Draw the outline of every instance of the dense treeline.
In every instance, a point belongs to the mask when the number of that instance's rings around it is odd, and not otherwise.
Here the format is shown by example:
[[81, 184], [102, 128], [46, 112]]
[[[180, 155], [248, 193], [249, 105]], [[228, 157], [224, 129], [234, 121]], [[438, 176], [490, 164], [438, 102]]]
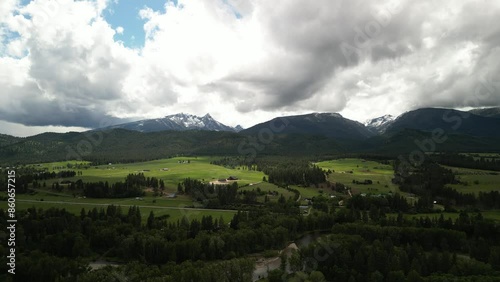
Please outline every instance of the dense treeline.
[[[32, 208], [18, 212], [17, 244], [20, 251], [18, 269], [19, 274], [13, 281], [74, 281], [98, 281], [119, 275], [131, 281], [197, 281], [250, 281], [254, 261], [238, 259], [252, 253], [282, 248], [302, 234], [320, 230], [331, 233], [328, 238], [319, 240], [286, 259], [292, 271], [305, 271], [309, 277], [325, 277], [330, 281], [405, 281], [411, 277], [430, 278], [449, 272], [453, 278], [480, 275], [484, 277], [498, 275], [500, 268], [500, 227], [497, 223], [483, 219], [480, 214], [471, 216], [464, 212], [454, 221], [443, 217], [406, 219], [399, 215], [393, 218], [383, 214], [376, 218], [362, 216], [353, 206], [360, 207], [358, 202], [351, 204], [352, 208], [339, 209], [329, 205], [327, 198], [315, 199], [319, 205], [306, 217], [296, 213], [272, 211], [278, 205], [286, 212], [286, 206], [297, 205], [293, 200], [272, 203], [259, 207], [249, 207], [248, 211], [238, 211], [228, 223], [221, 217], [204, 216], [199, 219], [189, 219], [189, 211], [182, 220], [170, 221], [167, 215], [158, 217], [151, 212], [145, 221], [141, 221], [141, 210], [136, 207], [125, 208], [111, 205], [102, 209], [82, 210], [79, 216], [54, 208], [46, 210]], [[119, 260], [125, 265], [91, 272], [85, 267], [91, 257], [97, 256]], [[269, 281], [284, 281], [271, 279], [285, 275], [278, 271], [271, 273]], [[0, 209], [0, 222], [6, 223], [6, 213]], [[36, 272], [49, 266], [51, 271], [45, 271], [42, 275]], [[5, 255], [6, 249], [0, 247], [0, 255]], [[223, 275], [220, 268], [228, 270]], [[3, 274], [6, 266], [1, 266]], [[66, 260], [71, 264], [61, 263]]]
[[226, 156], [216, 160], [211, 161], [210, 164], [222, 166], [224, 167], [233, 169], [237, 167], [242, 167], [245, 169], [251, 170], [255, 170], [257, 169], [257, 165], [256, 164], [255, 159], [248, 159], [244, 157], [239, 156], [229, 157]]
[[236, 182], [226, 185], [216, 185], [209, 183], [205, 183], [201, 181], [194, 179], [188, 178], [183, 180], [183, 182], [178, 184], [178, 192], [188, 194], [194, 199], [198, 201], [203, 203], [207, 208], [218, 208], [225, 207], [232, 204], [236, 203], [237, 195], [238, 183]]
[[326, 182], [325, 172], [320, 168], [314, 165], [306, 164], [295, 164], [291, 163], [293, 164], [282, 165], [272, 168], [267, 168], [262, 171], [268, 175], [268, 182], [281, 186], [294, 185], [302, 185], [304, 186], [315, 185]]
[[[160, 188], [164, 188], [164, 182], [154, 177], [145, 177], [143, 173], [137, 174], [129, 174], [126, 178], [124, 182], [118, 182], [111, 185], [106, 181], [92, 182], [84, 183], [80, 180], [74, 181], [64, 180], [53, 183], [51, 188], [56, 191], [62, 191], [66, 184], [68, 189], [73, 192], [81, 192], [85, 197], [100, 198], [109, 198], [132, 197], [143, 195], [142, 187]], [[41, 181], [56, 178], [60, 179], [74, 177], [81, 174], [79, 171], [67, 170], [56, 172], [49, 172], [27, 167], [15, 168], [16, 176], [16, 193], [21, 194], [30, 192], [29, 184], [34, 188], [46, 187]], [[7, 191], [7, 170], [0, 170], [0, 191]]]
[[401, 196], [398, 192], [393, 195], [391, 194], [385, 196], [377, 197], [372, 196], [368, 197], [362, 196], [358, 194], [351, 197], [347, 203], [347, 207], [351, 209], [364, 211], [376, 209], [380, 210], [384, 213], [397, 212], [403, 212], [405, 213], [410, 211], [411, 207], [408, 203], [405, 197]]
[[305, 186], [316, 185], [326, 181], [325, 171], [315, 165], [311, 164], [309, 160], [303, 158], [277, 157], [271, 157], [267, 156], [249, 160], [242, 157], [225, 157], [211, 162], [212, 164], [219, 165], [231, 168], [240, 167], [250, 170], [256, 170], [264, 172], [268, 177], [268, 182], [281, 186], [294, 185], [301, 185]]
[[318, 281], [497, 281], [500, 269], [500, 226], [495, 222], [484, 220], [480, 213], [470, 217], [465, 211], [456, 220], [444, 219], [443, 215], [433, 218], [425, 217], [405, 219], [400, 215], [396, 218], [383, 216], [376, 225], [373, 220], [366, 221], [351, 211], [346, 211], [346, 221], [339, 221], [340, 217], [335, 217], [335, 223], [331, 231], [332, 235], [321, 236], [310, 244], [293, 253], [288, 259], [288, 269], [296, 274], [285, 274], [285, 267], [272, 271], [268, 281], [297, 281], [295, 279], [314, 275]]
[[178, 156], [208, 155], [217, 156], [241, 156], [245, 154], [250, 157], [255, 156], [297, 156], [304, 157], [314, 155], [322, 156], [326, 153], [330, 154], [338, 152], [340, 148], [338, 141], [331, 138], [299, 134], [276, 135], [272, 142], [263, 145], [254, 137], [232, 132], [196, 130], [178, 131], [140, 132], [121, 129], [114, 129], [105, 131], [91, 131], [79, 133], [73, 132], [61, 134], [53, 133], [46, 133], [21, 139], [17, 142], [0, 147], [0, 165], [11, 165], [62, 161], [70, 159], [90, 161], [94, 164], [120, 163], [139, 162]]
[[103, 269], [92, 272], [85, 273], [79, 281], [87, 282], [104, 281], [111, 281], [122, 282], [119, 278], [126, 277], [126, 281], [151, 281], [174, 282], [190, 282], [194, 281], [205, 282], [225, 282], [242, 281], [240, 282], [252, 281], [251, 275], [254, 268], [255, 263], [253, 259], [237, 258], [239, 259], [233, 259], [215, 262], [196, 261], [196, 262], [187, 261], [180, 264], [169, 263], [160, 267], [155, 265], [149, 265], [141, 263], [130, 263], [122, 267], [115, 269]]
[[48, 172], [46, 171], [34, 174], [33, 179], [38, 181], [39, 180], [44, 180], [58, 178], [66, 178], [73, 177], [77, 175], [77, 172], [72, 170], [62, 170], [64, 171], [52, 172]]
[[[188, 131], [168, 131], [144, 133], [120, 129], [105, 131], [92, 131], [79, 133], [73, 132], [63, 134], [51, 133], [46, 133], [25, 138], [16, 143], [0, 147], [0, 165], [12, 165], [61, 161], [72, 159], [89, 161], [94, 164], [121, 163], [138, 162], [171, 157], [181, 155], [224, 155], [231, 154], [238, 155], [238, 145], [244, 140], [243, 136], [229, 132], [223, 132], [192, 130]], [[90, 144], [82, 149], [82, 144]]]
[[[436, 250], [429, 252], [424, 250], [420, 244], [413, 242], [408, 244], [395, 242], [388, 237], [373, 240], [356, 235], [346, 235], [342, 233], [323, 238], [320, 242], [314, 243], [302, 250], [295, 263], [297, 269], [314, 270], [322, 272], [330, 281], [424, 281], [424, 277], [441, 281], [433, 277], [446, 273], [450, 274], [452, 281], [460, 277], [478, 280], [464, 280], [467, 281], [492, 281], [500, 273], [493, 269], [490, 265], [473, 259], [460, 257], [455, 253], [447, 251], [440, 252]], [[312, 260], [307, 258], [315, 258], [319, 252], [329, 254], [320, 257], [321, 259]]]
[[438, 196], [446, 184], [454, 184], [458, 183], [453, 172], [449, 169], [447, 169], [433, 162], [427, 161], [410, 172], [398, 170], [397, 168], [402, 168], [403, 166], [396, 162], [395, 169], [395, 182], [399, 185], [401, 190], [419, 195], [424, 195], [433, 197]]
[[[119, 198], [143, 196], [145, 193], [143, 189], [147, 187], [152, 188], [156, 195], [159, 193], [159, 189], [163, 189], [165, 186], [164, 181], [155, 177], [145, 177], [143, 173], [139, 173], [137, 174], [129, 174], [123, 182], [117, 182], [110, 185], [107, 181], [89, 182], [84, 182], [80, 179], [76, 181], [65, 181], [53, 183], [51, 189], [57, 191], [62, 191], [66, 187], [75, 195], [80, 192], [84, 197], [94, 198]], [[40, 186], [36, 179], [33, 183], [34, 187]]]
[[259, 158], [255, 160], [257, 170], [264, 172], [268, 177], [268, 181], [277, 185], [286, 187], [288, 185], [300, 185], [307, 186], [320, 184], [326, 182], [326, 172], [306, 159], [300, 158], [273, 157], [275, 158], [268, 157], [266, 158]]
[[458, 184], [460, 182], [452, 171], [443, 167], [438, 164], [431, 161], [427, 161], [417, 167], [410, 168], [397, 161], [395, 163], [395, 177], [393, 181], [398, 184], [401, 191], [412, 193], [420, 197], [415, 206], [417, 212], [425, 212], [432, 211], [434, 203], [442, 204], [448, 210], [454, 210], [454, 206], [488, 209], [492, 209], [500, 207], [500, 195], [498, 191], [483, 192], [479, 192], [477, 196], [472, 193], [462, 193], [453, 188], [445, 185], [450, 184]]
[[500, 171], [500, 158], [494, 158], [482, 156], [475, 156], [471, 154], [467, 154], [443, 153], [431, 155], [431, 158], [437, 162], [444, 165], [458, 167], [486, 170]]
[[[419, 195], [418, 200], [410, 203], [400, 194], [364, 196], [355, 195], [345, 201], [346, 206], [339, 208], [337, 199], [320, 195], [311, 198], [306, 217], [297, 203], [299, 192], [289, 188], [296, 195], [287, 199], [282, 195], [277, 201], [256, 202], [255, 198], [262, 195], [260, 190], [238, 191], [238, 184], [216, 185], [188, 178], [179, 183], [177, 190], [212, 208], [239, 208], [230, 221], [208, 215], [193, 218], [189, 209], [181, 220], [171, 220], [168, 215], [156, 216], [153, 212], [143, 215], [138, 207], [124, 208], [112, 205], [98, 209], [84, 210], [77, 216], [56, 208], [46, 210], [31, 208], [17, 213], [18, 274], [13, 281], [251, 281], [255, 262], [249, 255], [283, 248], [306, 234], [328, 234], [315, 236], [288, 257], [284, 251], [280, 254], [282, 261], [280, 268], [269, 273], [268, 281], [497, 281], [500, 274], [500, 226], [497, 222], [484, 219], [480, 213], [461, 212], [455, 220], [437, 214], [433, 217], [402, 215], [431, 210], [435, 200], [451, 210], [460, 206], [499, 208], [500, 195], [499, 191], [483, 192], [476, 195], [462, 194], [446, 185], [459, 182], [453, 172], [432, 162], [426, 162], [420, 166], [401, 168], [401, 163], [395, 162], [396, 175], [395, 180], [404, 191]], [[326, 173], [308, 162], [296, 160], [280, 163], [275, 159], [258, 159], [244, 168], [266, 171], [270, 181], [282, 185], [291, 184], [312, 185]], [[76, 192], [81, 191], [88, 197], [130, 197], [142, 195], [144, 187], [163, 187], [162, 181], [139, 174], [128, 174], [124, 181], [111, 185], [105, 182], [85, 183], [80, 180], [66, 184], [68, 189]], [[122, 265], [90, 271], [87, 266], [95, 258], [117, 261]], [[0, 209], [0, 229], [5, 230], [7, 215], [4, 210]], [[2, 265], [0, 279], [5, 278], [6, 266]], [[0, 255], [6, 256], [7, 249], [0, 246]], [[22, 172], [25, 181], [34, 174]]]
[[145, 195], [145, 193], [141, 187], [142, 186], [129, 185], [123, 182], [117, 182], [110, 185], [108, 182], [98, 181], [100, 182], [89, 182], [83, 184], [83, 195], [90, 198], [119, 198], [136, 197]]
[[[179, 264], [189, 261], [231, 260], [252, 253], [281, 248], [301, 233], [310, 230], [330, 228], [335, 220], [334, 214], [313, 214], [305, 218], [300, 215], [274, 213], [261, 207], [247, 212], [238, 212], [228, 224], [221, 218], [214, 218], [205, 215], [200, 219], [188, 220], [189, 213], [181, 220], [174, 222], [169, 221], [167, 216], [157, 217], [150, 213], [145, 223], [141, 223], [141, 213], [138, 207], [130, 207], [127, 211], [118, 206], [111, 205], [106, 208], [87, 210], [82, 209], [80, 216], [73, 215], [62, 209], [53, 208], [46, 210], [31, 208], [18, 212], [17, 246], [19, 251], [19, 262], [17, 272], [23, 274], [14, 277], [14, 281], [75, 281], [75, 276], [91, 276], [85, 266], [90, 258], [100, 255], [114, 259], [119, 258], [122, 263], [133, 262], [151, 265]], [[181, 273], [189, 269], [175, 268], [176, 273], [160, 273], [162, 277], [182, 277]], [[6, 221], [6, 213], [0, 209], [0, 219], [3, 226]], [[36, 272], [45, 267], [51, 267], [50, 271], [44, 272], [43, 276]], [[0, 247], [0, 255], [5, 255], [7, 250]], [[73, 264], [60, 263], [65, 260], [71, 260]], [[2, 273], [6, 273], [6, 265], [2, 265]], [[131, 281], [145, 281], [139, 278]], [[195, 280], [199, 281], [215, 281], [213, 280]], [[29, 279], [38, 276], [35, 280]], [[55, 265], [52, 261], [60, 264]], [[250, 281], [246, 279], [239, 281]]]
[[[14, 169], [16, 176], [15, 183], [10, 183], [15, 185], [16, 193], [20, 194], [29, 193], [29, 184], [33, 182], [33, 173], [37, 171], [32, 169], [27, 169], [21, 168], [23, 169]], [[8, 183], [7, 181], [8, 171], [10, 170], [4, 169], [0, 169], [0, 191], [7, 192]]]

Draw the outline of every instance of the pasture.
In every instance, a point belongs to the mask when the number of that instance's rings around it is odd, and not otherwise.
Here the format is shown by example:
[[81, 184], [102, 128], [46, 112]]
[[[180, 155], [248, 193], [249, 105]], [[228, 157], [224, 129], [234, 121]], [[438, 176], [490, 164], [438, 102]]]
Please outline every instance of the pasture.
[[[283, 188], [277, 187], [276, 185], [266, 182], [261, 182], [259, 183], [258, 183], [243, 187], [238, 190], [239, 191], [249, 191], [256, 190], [260, 189], [260, 191], [268, 193], [267, 195], [270, 202], [277, 202], [280, 197], [281, 193], [286, 199], [291, 198], [293, 199], [294, 195], [294, 193]], [[265, 195], [263, 196], [259, 196], [257, 197], [257, 201], [263, 203], [265, 200]], [[276, 192], [273, 194], [271, 193]]]
[[125, 213], [131, 205], [140, 207], [142, 217], [144, 221], [152, 210], [155, 216], [169, 215], [169, 220], [176, 221], [186, 216], [188, 220], [199, 219], [203, 216], [210, 215], [217, 218], [221, 216], [226, 220], [230, 220], [236, 212], [227, 210], [214, 210], [204, 209], [201, 204], [192, 201], [190, 197], [185, 195], [180, 195], [175, 198], [155, 197], [147, 195], [139, 198], [106, 198], [100, 199], [77, 197], [62, 193], [54, 193], [50, 191], [41, 190], [37, 189], [35, 194], [16, 194], [16, 207], [20, 210], [33, 207], [46, 209], [52, 207], [63, 208], [72, 213], [79, 215], [82, 208], [86, 210], [105, 208], [109, 205], [121, 206]]
[[[222, 216], [226, 223], [230, 222], [236, 212], [231, 210], [218, 210], [196, 209], [172, 208], [157, 206], [150, 206], [148, 202], [146, 206], [141, 204], [137, 205], [140, 209], [143, 222], [144, 224], [152, 210], [155, 216], [159, 216], [168, 215], [168, 222], [176, 222], [184, 217], [185, 217], [190, 221], [194, 219], [200, 220], [203, 216], [211, 215], [215, 220]], [[57, 202], [47, 201], [29, 202], [19, 201], [15, 203], [18, 210], [24, 210], [32, 207], [46, 209], [53, 207], [61, 209], [63, 208], [67, 211], [76, 215], [80, 215], [81, 209], [84, 208], [86, 212], [94, 208], [101, 209], [101, 208], [106, 209], [108, 204], [87, 203], [79, 202], [80, 203], [68, 202], [63, 203]], [[127, 212], [130, 205], [119, 203], [114, 205], [120, 205], [123, 212]]]
[[[80, 179], [84, 182], [106, 181], [113, 183], [124, 180], [128, 174], [142, 173], [147, 177], [154, 177], [165, 181], [165, 193], [172, 193], [177, 191], [177, 184], [186, 178], [192, 178], [208, 182], [220, 179], [225, 179], [230, 176], [237, 177], [239, 185], [250, 185], [245, 188], [250, 190], [257, 187], [252, 184], [261, 182], [264, 175], [262, 172], [252, 171], [242, 168], [232, 169], [210, 164], [214, 158], [206, 157], [178, 157], [145, 162], [121, 164], [111, 164], [95, 166], [89, 166], [89, 162], [73, 161], [38, 164], [31, 165], [35, 168], [58, 172], [64, 170], [82, 171], [82, 175], [78, 175], [70, 178], [45, 180], [47, 189], [35, 189], [35, 194], [17, 194], [17, 208], [21, 210], [31, 207], [44, 208], [56, 207], [63, 208], [72, 213], [79, 214], [83, 207], [86, 211], [95, 208], [104, 208], [108, 205], [120, 205], [125, 211], [130, 206], [139, 206], [141, 210], [141, 215], [145, 221], [151, 210], [157, 216], [169, 214], [169, 220], [176, 221], [186, 216], [189, 220], [198, 219], [205, 215], [211, 215], [215, 218], [223, 217], [227, 223], [231, 220], [236, 211], [203, 209], [203, 206], [186, 195], [178, 195], [174, 198], [164, 197], [156, 197], [148, 190], [145, 197], [131, 198], [117, 198], [95, 199], [74, 195], [65, 188], [59, 193], [51, 191], [49, 187], [54, 183], [64, 180], [76, 181]], [[264, 190], [279, 190], [287, 197], [294, 194], [268, 183], [260, 183], [259, 187]]]
[[461, 184], [453, 184], [447, 185], [453, 188], [462, 193], [471, 193], [478, 194], [479, 192], [500, 191], [500, 172], [491, 171], [474, 169], [463, 168], [444, 166], [445, 167], [452, 170], [456, 175], [457, 180], [461, 181]]
[[[164, 181], [167, 192], [175, 192], [177, 188], [177, 184], [186, 178], [198, 179], [207, 182], [231, 176], [237, 177], [239, 185], [243, 185], [262, 181], [264, 174], [258, 171], [250, 171], [239, 167], [232, 169], [210, 164], [210, 162], [216, 158], [204, 157], [175, 157], [177, 158], [164, 159], [145, 162], [120, 164], [111, 164], [89, 167], [85, 169], [73, 169], [84, 173], [71, 178], [65, 178], [64, 180], [76, 181], [80, 179], [84, 182], [108, 181], [110, 183], [114, 183], [119, 181], [123, 181], [128, 174], [144, 173], [145, 177], [155, 177]], [[77, 164], [82, 162], [74, 161], [69, 162], [47, 163], [46, 164], [34, 165], [38, 168], [45, 168], [49, 171], [69, 170], [66, 164]], [[54, 182], [59, 181], [59, 179], [46, 180], [47, 185], [51, 185]]]
[[[370, 194], [376, 194], [392, 192], [399, 192], [398, 186], [392, 183], [393, 173], [393, 169], [391, 165], [382, 164], [374, 161], [369, 161], [361, 159], [351, 158], [339, 159], [320, 162], [315, 164], [325, 170], [329, 170], [333, 171], [328, 177], [328, 181], [335, 183], [341, 183], [352, 188], [352, 192], [355, 194], [363, 193]], [[371, 180], [373, 184], [361, 184], [366, 180]]]
[[330, 189], [324, 188], [306, 187], [302, 187], [294, 185], [293, 185], [289, 187], [298, 190], [301, 195], [301, 198], [304, 199], [308, 198], [311, 199], [311, 198], [316, 196], [325, 195], [325, 197], [327, 193], [332, 193], [334, 192]]

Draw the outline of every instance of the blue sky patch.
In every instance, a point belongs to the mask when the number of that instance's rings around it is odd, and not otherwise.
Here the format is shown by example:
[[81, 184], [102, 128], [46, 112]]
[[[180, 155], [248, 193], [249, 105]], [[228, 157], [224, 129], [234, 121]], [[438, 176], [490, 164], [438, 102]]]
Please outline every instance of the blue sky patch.
[[223, 0], [223, 3], [227, 5], [233, 13], [234, 15], [237, 19], [241, 19], [242, 17], [242, 16], [236, 8], [230, 4], [227, 0]]
[[[116, 33], [114, 39], [118, 41], [122, 41], [125, 46], [131, 48], [143, 48], [145, 41], [145, 33], [143, 27], [145, 20], [141, 19], [138, 12], [146, 7], [150, 7], [153, 11], [157, 11], [161, 13], [165, 13], [165, 4], [169, 2], [182, 9], [182, 4], [178, 4], [178, 0], [109, 0], [107, 8], [104, 10], [102, 15], [112, 28], [117, 30], [119, 26], [123, 28], [123, 33]], [[234, 14], [236, 18], [240, 19], [243, 16], [226, 0], [222, 0]], [[19, 2], [21, 6], [27, 5], [33, 0], [20, 0]]]
[[103, 14], [105, 19], [115, 30], [119, 27], [123, 27], [124, 31], [123, 34], [116, 34], [115, 39], [123, 42], [125, 46], [132, 48], [140, 48], [144, 46], [145, 40], [145, 33], [143, 27], [145, 21], [139, 17], [139, 11], [147, 7], [148, 7], [155, 11], [164, 12], [165, 10], [165, 4], [168, 2], [172, 2], [177, 6], [177, 0], [173, 1], [161, 0], [119, 0], [117, 4], [112, 0]]

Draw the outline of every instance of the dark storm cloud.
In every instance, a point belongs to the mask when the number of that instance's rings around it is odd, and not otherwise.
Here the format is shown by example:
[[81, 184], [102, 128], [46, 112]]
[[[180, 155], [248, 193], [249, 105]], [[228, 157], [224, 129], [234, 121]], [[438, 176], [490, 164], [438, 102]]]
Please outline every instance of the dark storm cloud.
[[50, 125], [59, 126], [75, 126], [89, 128], [101, 127], [130, 121], [129, 119], [122, 119], [111, 116], [107, 113], [105, 108], [87, 108], [80, 106], [65, 104], [65, 101], [56, 99], [52, 100], [48, 100], [42, 96], [38, 88], [34, 84], [30, 84], [31, 87], [19, 88], [12, 88], [8, 90], [12, 93], [16, 93], [20, 96], [27, 93], [38, 93], [37, 98], [21, 99], [12, 104], [6, 109], [0, 111], [0, 119], [14, 123], [18, 123], [30, 126], [46, 126]]
[[[131, 105], [125, 104], [121, 101], [123, 97], [122, 84], [130, 69], [130, 65], [123, 55], [122, 48], [112, 41], [113, 31], [104, 22], [96, 20], [89, 22], [94, 16], [91, 10], [84, 10], [81, 14], [70, 16], [66, 9], [74, 8], [69, 1], [64, 4], [58, 3], [52, 18], [41, 21], [44, 25], [34, 25], [41, 20], [35, 15], [29, 20], [20, 16], [17, 19], [18, 23], [14, 24], [21, 31], [24, 47], [28, 51], [28, 55], [16, 61], [0, 59], [1, 67], [12, 68], [12, 72], [6, 75], [17, 81], [5, 82], [4, 90], [9, 99], [0, 108], [0, 119], [29, 126], [74, 126], [90, 128], [98, 127], [103, 123], [108, 124], [121, 122], [125, 119], [116, 118], [114, 112], [125, 109], [130, 109]], [[81, 6], [92, 4], [80, 2]]]
[[[267, 32], [266, 37], [275, 48], [274, 53], [258, 66], [234, 73], [219, 82], [221, 89], [227, 96], [234, 97], [235, 91], [243, 85], [260, 97], [245, 102], [246, 106], [238, 109], [247, 111], [259, 108], [271, 111], [276, 109], [299, 106], [301, 101], [312, 98], [320, 92], [329, 81], [336, 78], [336, 73], [348, 68], [354, 67], [365, 60], [373, 61], [395, 59], [411, 52], [407, 45], [413, 44], [417, 49], [420, 44], [418, 19], [414, 12], [404, 7], [390, 5], [380, 8], [367, 1], [316, 1], [305, 4], [299, 1], [288, 1], [281, 5], [265, 4], [259, 15]], [[342, 101], [342, 93], [329, 93]]]
[[[8, 95], [16, 95], [17, 99], [0, 105], [0, 119], [31, 125], [56, 125], [94, 127], [102, 120], [123, 121], [114, 116], [136, 116], [169, 111], [218, 111], [240, 117], [249, 112], [260, 111], [272, 116], [282, 112], [304, 113], [310, 111], [350, 111], [354, 118], [365, 118], [388, 113], [396, 114], [419, 107], [475, 107], [500, 105], [500, 27], [497, 23], [500, 13], [500, 3], [496, 1], [402, 1], [322, 0], [307, 2], [295, 0], [273, 1], [207, 0], [207, 2], [188, 2], [182, 9], [174, 7], [165, 12], [142, 11], [146, 31], [151, 33], [142, 50], [130, 50], [113, 40], [114, 32], [106, 22], [90, 9], [80, 22], [71, 22], [81, 14], [68, 18], [64, 13], [52, 26], [41, 28], [28, 22], [23, 25], [15, 22], [9, 26], [18, 28], [29, 56], [14, 63], [0, 58], [0, 74], [7, 73], [8, 79], [1, 80]], [[85, 1], [73, 2], [68, 1], [67, 5], [91, 5]], [[5, 70], [12, 66], [18, 67], [14, 76]], [[243, 16], [235, 19], [233, 9]]]

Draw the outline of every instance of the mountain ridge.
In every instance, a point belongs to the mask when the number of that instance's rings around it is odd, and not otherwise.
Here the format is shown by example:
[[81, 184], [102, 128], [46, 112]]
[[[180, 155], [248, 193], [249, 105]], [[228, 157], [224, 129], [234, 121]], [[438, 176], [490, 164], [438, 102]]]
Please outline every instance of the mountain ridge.
[[473, 136], [486, 137], [500, 137], [500, 119], [481, 116], [471, 113], [452, 109], [440, 108], [422, 108], [415, 110], [409, 111], [399, 116], [387, 127], [386, 132], [390, 132], [399, 131], [405, 129], [411, 129], [429, 132], [439, 129], [446, 133], [460, 134]]
[[350, 139], [362, 140], [370, 137], [375, 134], [369, 130], [361, 123], [348, 119], [337, 113], [311, 113], [309, 114], [288, 116], [275, 118], [265, 122], [260, 123], [240, 132], [243, 134], [256, 134], [262, 131], [272, 130], [274, 133], [285, 134], [302, 134], [324, 136], [331, 138]]
[[488, 108], [482, 108], [470, 110], [469, 112], [474, 114], [486, 117], [500, 118], [500, 107], [492, 107]]
[[[178, 155], [249, 155], [301, 155], [316, 156], [351, 153], [383, 153], [391, 155], [415, 151], [423, 141], [434, 138], [434, 132], [439, 131], [446, 140], [426, 149], [433, 151], [478, 152], [500, 152], [500, 119], [481, 116], [468, 112], [438, 108], [424, 108], [404, 113], [397, 118], [385, 116], [368, 121], [364, 124], [348, 119], [337, 113], [315, 113], [275, 118], [238, 132], [206, 130], [198, 128], [179, 130], [173, 129], [149, 132], [120, 128], [111, 128], [82, 132], [52, 133], [48, 132], [23, 138], [0, 134], [0, 160], [4, 163], [30, 163], [68, 160], [77, 157], [98, 162], [126, 162], [147, 160]], [[201, 121], [205, 125], [214, 118], [209, 115], [198, 117], [178, 114], [173, 120], [164, 121], [186, 128], [190, 122], [194, 125]], [[384, 131], [380, 130], [381, 126], [387, 126]]]
[[385, 115], [383, 116], [371, 119], [365, 121], [364, 125], [373, 132], [379, 134], [380, 134], [384, 133], [388, 126], [389, 127], [393, 122], [397, 118], [391, 115]]
[[121, 124], [110, 126], [103, 128], [99, 128], [96, 130], [104, 130], [120, 128], [142, 132], [153, 132], [169, 130], [175, 130], [179, 131], [192, 130], [221, 131], [237, 132], [241, 130], [241, 127], [233, 127], [225, 125], [215, 119], [208, 113], [202, 117], [185, 113], [176, 113], [178, 114], [168, 115], [162, 118], [147, 119]]

